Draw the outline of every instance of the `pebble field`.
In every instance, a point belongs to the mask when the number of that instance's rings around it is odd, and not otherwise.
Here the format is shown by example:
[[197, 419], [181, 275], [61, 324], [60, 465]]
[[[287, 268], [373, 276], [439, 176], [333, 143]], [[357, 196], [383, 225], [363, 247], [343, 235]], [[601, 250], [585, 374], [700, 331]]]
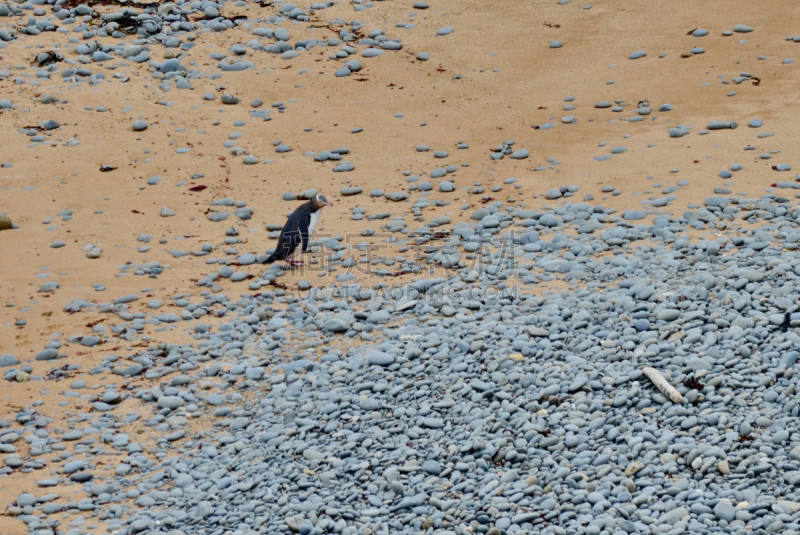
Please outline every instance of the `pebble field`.
[[[5, 254], [0, 281], [0, 535], [246, 535], [781, 534], [800, 534], [800, 408], [797, 388], [800, 345], [800, 181], [796, 127], [800, 12], [795, 7], [715, 0], [696, 5], [612, 0], [587, 5], [574, 1], [336, 0], [314, 3], [228, 1], [18, 0], [0, 4], [0, 243]], [[330, 199], [302, 268], [264, 264], [289, 213], [319, 192]]]

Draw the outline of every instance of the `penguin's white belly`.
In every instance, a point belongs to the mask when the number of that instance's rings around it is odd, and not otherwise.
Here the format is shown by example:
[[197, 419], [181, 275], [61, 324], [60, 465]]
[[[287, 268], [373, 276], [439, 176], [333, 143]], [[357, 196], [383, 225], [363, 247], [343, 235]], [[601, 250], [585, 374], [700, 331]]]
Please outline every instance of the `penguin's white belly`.
[[320, 217], [321, 213], [320, 209], [310, 215], [309, 230], [309, 237], [313, 235], [317, 227]]

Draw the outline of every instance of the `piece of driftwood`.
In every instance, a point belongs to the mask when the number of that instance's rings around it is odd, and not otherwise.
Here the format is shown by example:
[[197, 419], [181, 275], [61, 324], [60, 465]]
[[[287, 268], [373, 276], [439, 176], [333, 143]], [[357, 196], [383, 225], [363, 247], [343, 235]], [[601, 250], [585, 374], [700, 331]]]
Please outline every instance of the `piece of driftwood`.
[[650, 379], [658, 389], [674, 403], [682, 403], [683, 399], [682, 395], [671, 385], [666, 380], [659, 371], [651, 367], [644, 367], [641, 372]]

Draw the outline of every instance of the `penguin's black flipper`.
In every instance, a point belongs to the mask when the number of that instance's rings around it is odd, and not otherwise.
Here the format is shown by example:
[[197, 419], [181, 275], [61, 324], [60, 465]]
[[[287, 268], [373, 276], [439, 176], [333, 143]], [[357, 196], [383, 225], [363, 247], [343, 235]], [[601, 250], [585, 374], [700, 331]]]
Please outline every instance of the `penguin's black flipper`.
[[267, 259], [264, 263], [266, 264], [270, 264], [276, 261], [287, 259], [302, 242], [302, 237], [300, 231], [297, 229], [292, 230], [285, 227], [278, 239], [278, 243], [274, 251]]
[[307, 216], [300, 220], [299, 225], [299, 230], [302, 243], [302, 251], [303, 253], [307, 252], [309, 239], [309, 228], [311, 216], [309, 213]]

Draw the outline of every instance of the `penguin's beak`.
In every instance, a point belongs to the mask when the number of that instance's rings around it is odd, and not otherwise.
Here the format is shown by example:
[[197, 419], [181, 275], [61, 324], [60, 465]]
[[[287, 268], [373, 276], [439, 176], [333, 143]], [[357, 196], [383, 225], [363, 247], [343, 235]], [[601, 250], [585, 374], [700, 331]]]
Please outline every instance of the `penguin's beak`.
[[330, 201], [326, 201], [326, 203], [325, 203], [327, 206], [332, 207], [333, 205]]

